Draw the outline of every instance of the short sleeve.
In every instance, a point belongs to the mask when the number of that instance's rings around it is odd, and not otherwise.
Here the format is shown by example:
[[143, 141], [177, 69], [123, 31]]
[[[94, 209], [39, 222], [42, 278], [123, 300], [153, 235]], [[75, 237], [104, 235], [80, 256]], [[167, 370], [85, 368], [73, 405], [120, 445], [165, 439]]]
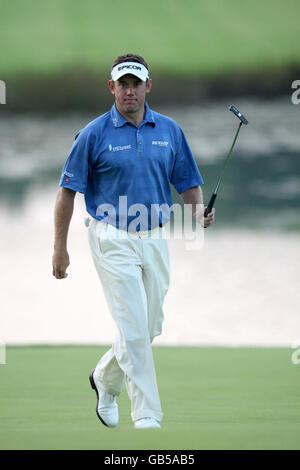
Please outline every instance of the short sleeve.
[[89, 169], [92, 154], [93, 142], [93, 136], [90, 130], [85, 128], [76, 134], [72, 148], [63, 168], [60, 180], [59, 185], [81, 193], [85, 193], [87, 185]]
[[180, 194], [190, 188], [201, 185], [204, 183], [203, 179], [199, 171], [196, 162], [183, 132], [179, 127], [177, 150], [171, 176], [170, 181], [174, 186], [178, 192]]

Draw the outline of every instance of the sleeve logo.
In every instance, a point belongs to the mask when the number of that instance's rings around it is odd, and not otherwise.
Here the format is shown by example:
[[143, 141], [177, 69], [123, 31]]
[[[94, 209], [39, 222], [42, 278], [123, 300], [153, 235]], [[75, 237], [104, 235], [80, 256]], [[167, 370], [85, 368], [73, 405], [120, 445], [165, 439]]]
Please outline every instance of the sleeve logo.
[[74, 174], [67, 171], [64, 171], [64, 174], [68, 177], [73, 177], [74, 175]]

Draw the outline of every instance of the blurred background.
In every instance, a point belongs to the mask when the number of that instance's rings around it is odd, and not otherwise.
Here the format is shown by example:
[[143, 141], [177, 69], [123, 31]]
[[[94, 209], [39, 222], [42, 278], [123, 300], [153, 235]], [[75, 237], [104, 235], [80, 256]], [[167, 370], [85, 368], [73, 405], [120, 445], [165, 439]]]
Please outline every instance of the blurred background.
[[[165, 301], [165, 322], [162, 336], [156, 339], [156, 344], [219, 345], [270, 345], [289, 346], [300, 339], [299, 305], [300, 209], [300, 106], [292, 103], [292, 82], [300, 78], [299, 29], [300, 4], [295, 0], [243, 0], [190, 0], [114, 1], [88, 0], [81, 2], [76, 0], [12, 1], [2, 0], [0, 20], [0, 79], [6, 83], [6, 104], [0, 104], [0, 220], [1, 298], [0, 341], [9, 344], [107, 344], [114, 340], [114, 327], [90, 256], [84, 223], [85, 211], [83, 195], [77, 194], [68, 247], [71, 260], [68, 279], [58, 281], [52, 277], [53, 211], [61, 170], [70, 150], [75, 134], [90, 121], [110, 108], [113, 102], [107, 86], [111, 65], [116, 56], [129, 52], [141, 54], [148, 63], [154, 84], [148, 102], [152, 108], [175, 119], [185, 132], [204, 180], [204, 196], [207, 204], [239, 123], [227, 107], [234, 103], [251, 122], [247, 127], [243, 126], [216, 202], [216, 222], [205, 233], [204, 247], [199, 251], [187, 251], [182, 242], [171, 240], [171, 285]], [[179, 202], [178, 195], [174, 193], [174, 202]]]

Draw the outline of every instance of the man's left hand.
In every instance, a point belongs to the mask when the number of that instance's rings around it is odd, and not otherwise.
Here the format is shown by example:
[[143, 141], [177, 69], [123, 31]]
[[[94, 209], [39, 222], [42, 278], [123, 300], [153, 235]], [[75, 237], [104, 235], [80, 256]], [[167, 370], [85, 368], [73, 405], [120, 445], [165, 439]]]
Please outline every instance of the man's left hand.
[[206, 207], [203, 208], [195, 214], [196, 221], [202, 225], [202, 227], [206, 228], [210, 226], [214, 221], [215, 215], [215, 208], [213, 208], [211, 212], [206, 216], [208, 217], [204, 217], [204, 212], [205, 214]]
[[[206, 216], [208, 217], [204, 217], [204, 228], [206, 228], [211, 225], [214, 221], [215, 215], [215, 208], [213, 208], [211, 212]], [[204, 209], [205, 212], [206, 208], [206, 206]]]

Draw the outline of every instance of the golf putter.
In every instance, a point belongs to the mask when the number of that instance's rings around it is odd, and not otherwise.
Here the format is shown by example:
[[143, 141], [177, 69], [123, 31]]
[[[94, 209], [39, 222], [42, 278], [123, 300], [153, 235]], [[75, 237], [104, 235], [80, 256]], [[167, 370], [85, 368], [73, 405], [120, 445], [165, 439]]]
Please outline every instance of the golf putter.
[[210, 212], [211, 212], [215, 202], [217, 195], [218, 190], [222, 179], [228, 164], [232, 151], [237, 139], [240, 130], [242, 125], [243, 124], [247, 125], [248, 121], [242, 113], [233, 105], [231, 105], [228, 109], [232, 112], [239, 118], [240, 122], [237, 130], [232, 144], [228, 154], [222, 171], [218, 180], [217, 184], [211, 197], [208, 205], [204, 213], [205, 218]]

